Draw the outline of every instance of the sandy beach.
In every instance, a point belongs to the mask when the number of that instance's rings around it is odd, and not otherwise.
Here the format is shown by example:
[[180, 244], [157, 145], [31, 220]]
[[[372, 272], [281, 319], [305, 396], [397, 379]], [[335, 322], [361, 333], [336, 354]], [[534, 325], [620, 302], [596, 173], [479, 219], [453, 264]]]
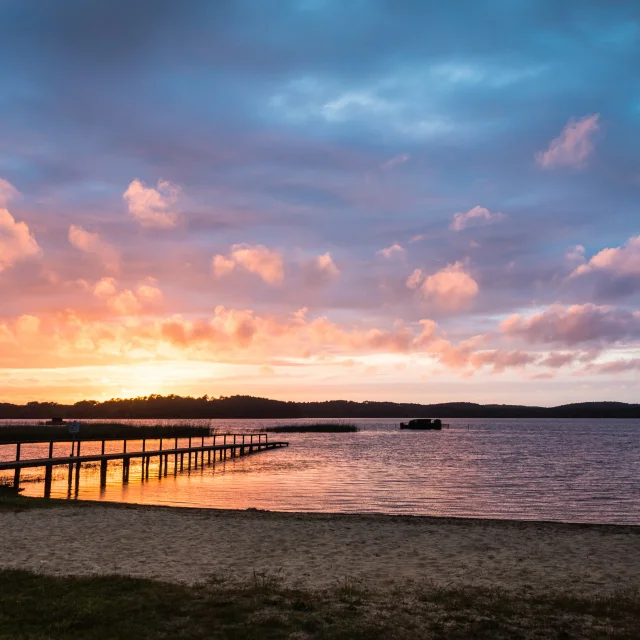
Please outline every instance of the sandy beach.
[[250, 578], [255, 571], [279, 575], [286, 584], [315, 588], [329, 586], [348, 577], [382, 588], [411, 581], [431, 581], [437, 585], [459, 585], [494, 586], [512, 590], [550, 591], [559, 590], [587, 594], [601, 594], [629, 587], [640, 587], [640, 527], [629, 527], [367, 515], [310, 514], [165, 508], [144, 506], [83, 504], [48, 508], [0, 512], [0, 566], [59, 575], [119, 574], [195, 584], [213, 577], [232, 579]]

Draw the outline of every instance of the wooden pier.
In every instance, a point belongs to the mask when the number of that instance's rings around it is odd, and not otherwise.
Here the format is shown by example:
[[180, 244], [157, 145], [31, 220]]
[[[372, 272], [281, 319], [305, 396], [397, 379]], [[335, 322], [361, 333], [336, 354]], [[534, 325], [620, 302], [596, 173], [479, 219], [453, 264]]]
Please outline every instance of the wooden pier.
[[[211, 436], [193, 437], [188, 438], [188, 446], [179, 446], [179, 441], [187, 438], [154, 438], [159, 444], [157, 449], [147, 449], [147, 439], [134, 438], [121, 440], [123, 444], [123, 450], [119, 452], [105, 453], [105, 444], [108, 440], [75, 440], [35, 442], [0, 442], [0, 446], [15, 445], [15, 459], [7, 461], [0, 461], [0, 471], [14, 470], [14, 488], [19, 489], [21, 469], [42, 467], [45, 469], [44, 488], [44, 497], [50, 497], [52, 478], [52, 470], [54, 466], [69, 465], [70, 474], [76, 466], [76, 479], [81, 464], [100, 462], [100, 487], [106, 486], [108, 461], [122, 461], [122, 481], [126, 484], [129, 479], [130, 460], [141, 459], [143, 479], [148, 478], [151, 458], [158, 458], [159, 466], [159, 477], [166, 476], [170, 458], [174, 460], [174, 473], [187, 469], [198, 468], [198, 460], [201, 465], [215, 463], [216, 459], [222, 460], [288, 446], [288, 442], [280, 441], [269, 441], [267, 432], [253, 434], [216, 434]], [[21, 458], [21, 448], [23, 444], [49, 445], [49, 455], [45, 458]], [[67, 456], [53, 457], [54, 444], [66, 444], [72, 444], [72, 454]], [[101, 453], [81, 455], [81, 443], [101, 443]], [[141, 442], [141, 450], [127, 450], [127, 442]]]

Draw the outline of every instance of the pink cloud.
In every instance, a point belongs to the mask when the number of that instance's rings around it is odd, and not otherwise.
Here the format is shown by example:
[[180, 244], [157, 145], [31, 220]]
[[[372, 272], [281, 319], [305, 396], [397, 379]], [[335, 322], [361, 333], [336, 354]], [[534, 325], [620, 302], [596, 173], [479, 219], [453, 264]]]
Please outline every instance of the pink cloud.
[[567, 365], [573, 363], [577, 356], [578, 355], [570, 352], [553, 352], [539, 361], [539, 365], [556, 369]]
[[119, 290], [115, 278], [109, 277], [105, 277], [96, 283], [93, 289], [93, 293], [96, 298], [106, 301], [107, 306], [110, 311], [119, 316], [132, 316], [137, 314], [141, 311], [143, 307], [151, 307], [156, 306], [162, 302], [163, 296], [161, 290], [157, 287], [155, 279], [149, 279], [137, 287], [135, 294], [131, 289]]
[[273, 285], [281, 284], [284, 279], [284, 262], [281, 254], [262, 245], [237, 244], [232, 246], [229, 258], [218, 254], [212, 259], [212, 273], [215, 278], [221, 278], [231, 273], [236, 266], [241, 266], [248, 271], [257, 275], [266, 282]]
[[490, 224], [498, 221], [504, 218], [504, 214], [500, 213], [501, 212], [491, 213], [487, 208], [476, 206], [465, 213], [459, 212], [454, 214], [450, 229], [456, 231], [460, 231], [470, 226], [478, 224]]
[[586, 372], [604, 375], [617, 374], [640, 371], [640, 358], [631, 358], [629, 359], [625, 359], [591, 364], [585, 368]]
[[463, 262], [457, 262], [431, 275], [427, 276], [418, 268], [407, 279], [406, 286], [411, 289], [418, 289], [425, 300], [433, 302], [442, 309], [453, 310], [458, 310], [468, 306], [479, 292], [478, 283], [464, 269]]
[[234, 269], [236, 264], [234, 260], [226, 258], [225, 256], [218, 254], [213, 257], [211, 268], [212, 274], [215, 279], [221, 278], [231, 273]]
[[631, 237], [623, 246], [604, 249], [592, 257], [588, 262], [577, 267], [570, 275], [570, 277], [575, 277], [594, 272], [606, 272], [614, 275], [623, 276], [640, 276], [640, 236]]
[[547, 150], [536, 154], [536, 159], [539, 165], [544, 168], [552, 168], [558, 166], [572, 166], [578, 168], [583, 168], [593, 151], [592, 137], [599, 129], [599, 114], [592, 114], [577, 120], [571, 118], [560, 135], [551, 142]]
[[20, 194], [16, 188], [10, 183], [4, 179], [0, 178], [0, 208], [3, 208], [7, 206], [9, 201], [13, 199], [18, 197]]
[[0, 208], [0, 272], [12, 266], [17, 262], [38, 255], [41, 251], [27, 224], [23, 222], [17, 222], [7, 209]]
[[130, 184], [123, 195], [128, 204], [129, 213], [144, 227], [169, 228], [176, 226], [178, 215], [175, 208], [181, 192], [177, 186], [168, 181], [162, 180], [158, 181], [155, 189], [151, 187], [146, 187], [139, 179], [134, 179]]
[[532, 343], [555, 343], [571, 345], [593, 341], [599, 341], [611, 343], [630, 338], [640, 338], [640, 313], [588, 303], [566, 307], [560, 304], [554, 304], [543, 311], [530, 317], [523, 317], [519, 314], [512, 315], [501, 323], [502, 332], [509, 335], [521, 337]]
[[303, 263], [302, 270], [304, 281], [307, 286], [322, 286], [337, 278], [340, 274], [340, 270], [335, 264], [329, 252], [317, 256]]
[[394, 244], [386, 248], [377, 251], [377, 255], [379, 255], [387, 259], [391, 259], [396, 256], [403, 258], [406, 256], [406, 251], [403, 247], [398, 244]]
[[68, 234], [68, 239], [71, 245], [82, 252], [95, 255], [100, 258], [105, 267], [110, 271], [118, 271], [119, 257], [117, 251], [108, 243], [102, 239], [98, 233], [89, 232], [76, 225], [71, 225]]
[[521, 368], [534, 363], [538, 360], [538, 356], [529, 352], [518, 350], [512, 351], [500, 349], [483, 351], [473, 354], [470, 358], [470, 365], [476, 369], [480, 369], [484, 367], [490, 367], [493, 373], [502, 373], [508, 368]]

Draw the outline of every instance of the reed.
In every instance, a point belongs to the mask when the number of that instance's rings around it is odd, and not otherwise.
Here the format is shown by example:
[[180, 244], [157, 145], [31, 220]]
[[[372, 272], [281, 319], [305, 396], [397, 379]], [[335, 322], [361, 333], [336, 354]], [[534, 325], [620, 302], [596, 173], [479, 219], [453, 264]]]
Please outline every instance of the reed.
[[275, 433], [329, 433], [356, 432], [359, 430], [356, 425], [347, 423], [314, 423], [312, 424], [290, 425], [282, 425], [266, 428], [265, 431]]
[[[76, 438], [84, 441], [97, 440], [148, 439], [176, 437], [188, 437], [207, 436], [210, 431], [209, 427], [185, 424], [167, 425], [163, 424], [155, 425], [136, 426], [127, 424], [107, 422], [103, 423], [80, 423], [80, 432]], [[67, 425], [17, 425], [0, 426], [0, 444], [18, 441], [22, 442], [69, 441], [71, 437]]]

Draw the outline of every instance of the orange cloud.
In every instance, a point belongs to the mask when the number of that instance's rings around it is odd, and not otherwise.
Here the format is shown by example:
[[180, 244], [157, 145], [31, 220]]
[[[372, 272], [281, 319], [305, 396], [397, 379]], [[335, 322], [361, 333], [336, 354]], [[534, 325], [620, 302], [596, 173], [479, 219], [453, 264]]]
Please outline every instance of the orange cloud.
[[158, 304], [164, 299], [161, 290], [155, 286], [155, 280], [151, 279], [137, 288], [136, 293], [129, 289], [118, 290], [116, 279], [109, 277], [104, 277], [93, 288], [94, 297], [105, 300], [109, 309], [118, 316], [130, 316], [135, 315], [141, 310], [143, 306], [153, 306]]
[[175, 207], [181, 193], [179, 187], [166, 180], [158, 180], [156, 188], [146, 187], [139, 179], [134, 179], [130, 184], [123, 195], [128, 204], [129, 213], [144, 227], [169, 228], [176, 226], [178, 217]]
[[121, 364], [144, 360], [202, 360], [219, 362], [268, 364], [274, 360], [364, 355], [375, 353], [405, 354], [416, 353], [430, 354], [431, 346], [437, 342], [437, 324], [425, 319], [415, 329], [399, 323], [392, 329], [362, 326], [341, 326], [325, 317], [307, 319], [304, 309], [287, 317], [261, 316], [250, 310], [230, 309], [219, 306], [210, 317], [186, 318], [178, 315], [164, 318], [150, 318], [137, 314], [143, 302], [129, 288], [119, 292], [116, 283], [104, 278], [94, 288], [95, 297], [106, 302], [107, 309], [118, 317], [83, 317], [71, 311], [37, 317], [25, 316], [0, 322], [0, 367], [58, 367], [91, 364]]
[[108, 243], [101, 238], [99, 234], [86, 231], [82, 227], [75, 225], [71, 225], [68, 234], [68, 239], [71, 245], [82, 252], [95, 255], [99, 258], [107, 269], [114, 272], [118, 270], [119, 258], [117, 251]]

